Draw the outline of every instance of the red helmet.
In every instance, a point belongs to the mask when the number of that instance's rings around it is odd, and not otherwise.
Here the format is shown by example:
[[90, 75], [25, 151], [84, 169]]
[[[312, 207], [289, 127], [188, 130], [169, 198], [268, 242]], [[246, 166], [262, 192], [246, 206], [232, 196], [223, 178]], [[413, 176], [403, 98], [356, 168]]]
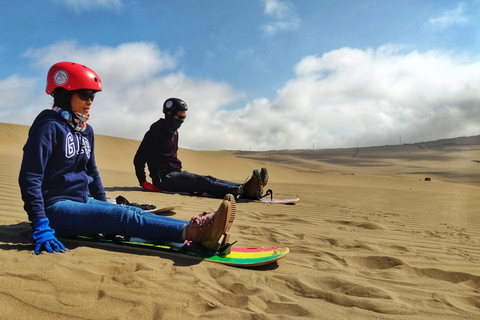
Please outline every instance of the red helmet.
[[102, 87], [101, 80], [95, 72], [89, 68], [83, 65], [71, 62], [60, 62], [53, 65], [48, 72], [47, 78], [46, 93], [51, 95], [55, 89], [61, 87], [69, 91], [81, 89], [88, 89], [96, 91], [102, 91]]

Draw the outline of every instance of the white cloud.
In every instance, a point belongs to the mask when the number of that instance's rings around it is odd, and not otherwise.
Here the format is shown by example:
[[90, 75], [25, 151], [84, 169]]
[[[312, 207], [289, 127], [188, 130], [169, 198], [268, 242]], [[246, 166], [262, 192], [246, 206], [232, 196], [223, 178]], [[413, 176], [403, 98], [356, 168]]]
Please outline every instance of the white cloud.
[[[217, 83], [205, 80], [192, 78], [176, 70], [177, 64], [177, 57], [161, 50], [154, 44], [145, 42], [125, 43], [115, 47], [97, 46], [85, 47], [73, 41], [59, 43], [43, 48], [34, 50], [30, 49], [24, 56], [33, 59], [35, 66], [44, 69], [46, 74], [50, 66], [59, 61], [71, 61], [83, 64], [93, 69], [100, 77], [103, 87], [103, 91], [97, 95], [91, 111], [92, 115], [90, 122], [97, 133], [136, 139], [141, 139], [152, 123], [163, 116], [162, 109], [163, 102], [170, 97], [178, 97], [184, 99], [190, 105], [189, 120], [193, 123], [201, 122], [208, 123], [209, 116], [216, 114], [220, 108], [239, 99], [243, 95], [233, 90], [227, 83]], [[199, 139], [196, 135], [192, 141], [185, 141], [188, 147], [195, 148]]]
[[[436, 51], [421, 53], [416, 51], [402, 53], [395, 46], [384, 46], [377, 49], [362, 50], [349, 48], [338, 49], [319, 56], [304, 57], [295, 67], [296, 76], [285, 84], [274, 101], [259, 99], [251, 102], [239, 110], [212, 114], [207, 125], [195, 124], [195, 135], [203, 137], [201, 148], [256, 150], [309, 148], [313, 145], [320, 148], [396, 144], [402, 136], [402, 142], [407, 143], [458, 136], [480, 134], [480, 91], [480, 60], [471, 61]], [[193, 139], [193, 133], [186, 125], [182, 132], [182, 138]]]
[[270, 36], [274, 35], [280, 31], [287, 30], [296, 29], [301, 21], [296, 14], [294, 9], [290, 2], [282, 2], [279, 0], [263, 0], [265, 3], [265, 14], [275, 20], [263, 26], [263, 28], [265, 35]]
[[[405, 143], [445, 137], [463, 135], [465, 126], [470, 124], [472, 129], [469, 134], [480, 134], [480, 128], [477, 121], [480, 115], [480, 94], [477, 89], [480, 85], [480, 61], [469, 61], [443, 53], [434, 51], [421, 53], [415, 51], [403, 54], [388, 45], [375, 50], [362, 50], [347, 48], [331, 51], [320, 57], [314, 56], [304, 58], [297, 65], [295, 70], [297, 77], [288, 82], [280, 91], [277, 100], [272, 104], [272, 108], [285, 112], [293, 105], [302, 114], [309, 114], [311, 127], [325, 130], [323, 138], [318, 142], [315, 130], [308, 136], [316, 145], [333, 146], [348, 146], [380, 144], [392, 144], [399, 135], [403, 135]], [[330, 143], [322, 143], [325, 137]]]
[[104, 9], [114, 8], [119, 9], [122, 5], [122, 0], [54, 0], [58, 3], [64, 4], [72, 8], [77, 11], [86, 10], [96, 8], [106, 8]]
[[[244, 95], [225, 83], [193, 78], [179, 70], [177, 58], [149, 43], [127, 43], [114, 47], [84, 47], [74, 42], [65, 42], [29, 52], [25, 55], [34, 61], [34, 65], [47, 71], [53, 63], [63, 60], [79, 62], [94, 69], [102, 80], [104, 91], [96, 97], [90, 122], [97, 133], [140, 140], [151, 124], [162, 116], [162, 103], [169, 97], [183, 98], [189, 106], [187, 119], [180, 131], [180, 147], [200, 150], [216, 150], [220, 149], [259, 150], [306, 148], [349, 147], [398, 143], [400, 135], [405, 143], [460, 136], [480, 134], [480, 59], [457, 56], [438, 51], [420, 52], [402, 52], [400, 47], [388, 46], [365, 50], [346, 48], [331, 51], [319, 56], [304, 57], [294, 68], [295, 76], [279, 88], [277, 96], [274, 100], [261, 98], [245, 103], [244, 107], [233, 110], [228, 106], [239, 104]], [[3, 100], [0, 106], [1, 121], [29, 124], [40, 110], [48, 106], [51, 100], [44, 92], [44, 87], [37, 93], [31, 90], [40, 83], [45, 83], [44, 79], [29, 79], [14, 75], [0, 82], [0, 91]]]
[[0, 99], [0, 113], [14, 109], [18, 107], [23, 104], [31, 93], [33, 87], [36, 79], [27, 78], [23, 78], [18, 75], [13, 75], [3, 80], [0, 81], [0, 95], [3, 99]]
[[435, 18], [429, 20], [430, 25], [437, 29], [442, 30], [446, 29], [454, 25], [460, 25], [468, 23], [470, 21], [468, 17], [465, 16], [465, 3], [460, 3], [456, 8], [452, 10], [446, 11], [441, 15]]
[[275, 18], [282, 19], [289, 18], [287, 17], [291, 14], [291, 10], [285, 2], [281, 2], [277, 0], [264, 0], [265, 4], [265, 13], [268, 15], [274, 16]]
[[117, 47], [97, 46], [85, 47], [75, 41], [65, 41], [40, 49], [29, 49], [23, 56], [32, 58], [37, 66], [48, 67], [54, 63], [60, 61], [67, 61], [74, 60], [77, 62], [86, 64], [90, 61], [104, 70], [106, 76], [117, 77], [136, 80], [146, 79], [159, 72], [176, 68], [176, 57], [170, 55], [169, 53], [159, 50], [157, 46], [151, 43], [145, 42], [134, 42], [121, 44]]
[[3, 80], [0, 80], [0, 106], [0, 122], [6, 122], [22, 124], [30, 124], [33, 119], [32, 115], [36, 116], [39, 107], [48, 107], [47, 103], [46, 94], [39, 99], [33, 97], [39, 97], [40, 92], [34, 92], [35, 88], [39, 87], [40, 82], [43, 86], [45, 82], [35, 78], [27, 77], [23, 77], [17, 74], [14, 74]]

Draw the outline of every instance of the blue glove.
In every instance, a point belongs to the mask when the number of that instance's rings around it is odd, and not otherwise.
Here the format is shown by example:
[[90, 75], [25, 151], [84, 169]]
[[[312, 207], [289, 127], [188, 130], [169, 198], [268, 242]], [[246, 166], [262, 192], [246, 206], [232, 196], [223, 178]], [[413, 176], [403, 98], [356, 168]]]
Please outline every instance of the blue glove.
[[55, 232], [49, 225], [49, 221], [48, 218], [43, 218], [33, 222], [33, 234], [32, 234], [34, 241], [35, 239], [36, 246], [34, 251], [37, 256], [40, 252], [43, 245], [48, 253], [53, 253], [53, 251], [61, 253], [63, 249], [63, 251], [67, 251], [63, 244], [54, 236]]

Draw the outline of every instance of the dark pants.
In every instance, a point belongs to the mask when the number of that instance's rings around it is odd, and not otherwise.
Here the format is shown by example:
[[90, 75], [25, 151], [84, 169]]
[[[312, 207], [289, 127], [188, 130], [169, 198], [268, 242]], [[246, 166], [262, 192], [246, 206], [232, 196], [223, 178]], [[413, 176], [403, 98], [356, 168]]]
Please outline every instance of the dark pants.
[[229, 193], [235, 196], [237, 196], [238, 189], [242, 184], [232, 182], [215, 178], [211, 176], [206, 176], [194, 174], [187, 171], [181, 171], [179, 172], [172, 172], [162, 177], [161, 183], [156, 183], [156, 186], [165, 191], [176, 192], [188, 192], [192, 194], [197, 193], [204, 193], [218, 198], [222, 198]]

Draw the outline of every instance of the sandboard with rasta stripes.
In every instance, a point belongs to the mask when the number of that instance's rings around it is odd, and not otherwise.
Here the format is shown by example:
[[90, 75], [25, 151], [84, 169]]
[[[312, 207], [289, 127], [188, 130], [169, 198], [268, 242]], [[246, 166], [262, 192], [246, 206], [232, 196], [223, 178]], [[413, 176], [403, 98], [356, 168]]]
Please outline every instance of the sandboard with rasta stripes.
[[151, 252], [154, 251], [194, 259], [207, 261], [237, 267], [256, 267], [272, 263], [284, 257], [289, 253], [289, 249], [285, 247], [251, 248], [244, 248], [234, 247], [233, 244], [222, 249], [222, 253], [207, 252], [200, 249], [196, 249], [194, 245], [188, 246], [181, 243], [169, 243], [161, 244], [138, 238], [122, 239], [122, 237], [112, 238], [108, 238], [96, 236], [81, 236], [74, 238], [70, 238], [67, 240], [78, 242], [88, 242], [108, 246], [122, 246], [143, 251], [147, 250]]

